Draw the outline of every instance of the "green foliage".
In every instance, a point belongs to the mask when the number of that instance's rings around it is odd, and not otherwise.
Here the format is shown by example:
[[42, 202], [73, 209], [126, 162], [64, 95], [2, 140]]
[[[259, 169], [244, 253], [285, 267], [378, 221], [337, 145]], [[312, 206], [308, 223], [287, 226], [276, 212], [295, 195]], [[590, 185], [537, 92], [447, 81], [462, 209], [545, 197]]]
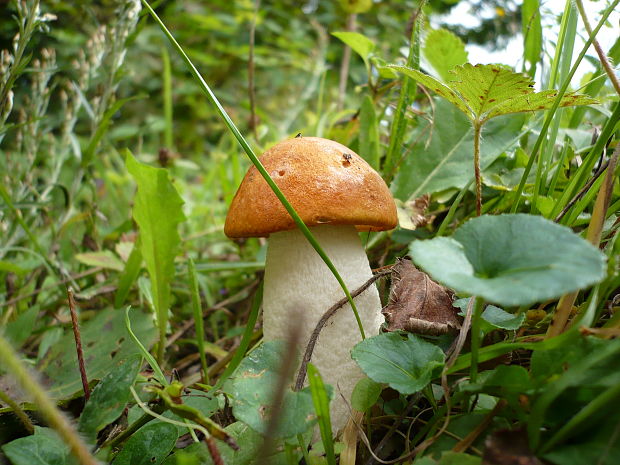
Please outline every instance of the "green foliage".
[[157, 465], [161, 464], [173, 448], [178, 438], [177, 428], [173, 425], [162, 422], [148, 424], [140, 429], [129, 439], [112, 463], [115, 465], [149, 465], [153, 464]]
[[444, 354], [437, 346], [411, 334], [404, 341], [398, 333], [384, 333], [365, 340], [357, 344], [352, 351], [352, 356], [369, 378], [378, 383], [384, 383], [404, 394], [409, 394], [417, 392], [424, 388], [438, 373], [439, 369], [443, 367], [444, 361]]
[[322, 441], [328, 465], [335, 465], [336, 461], [334, 453], [334, 446], [332, 436], [332, 429], [329, 409], [330, 395], [324, 384], [319, 372], [313, 364], [308, 364], [308, 372], [307, 372], [311, 395], [318, 421]]
[[94, 439], [97, 433], [120, 416], [131, 396], [128, 388], [133, 385], [142, 362], [142, 357], [138, 354], [120, 362], [104, 376], [94, 389], [81, 414], [78, 429], [88, 437]]
[[35, 426], [35, 434], [15, 440], [2, 446], [3, 452], [13, 465], [74, 465], [78, 462], [70, 455], [68, 446], [63, 443], [52, 429]]
[[[243, 360], [230, 381], [229, 391], [232, 397], [232, 406], [235, 417], [244, 422], [260, 433], [264, 433], [273, 407], [272, 403], [284, 349], [284, 345], [279, 341], [271, 341], [264, 343]], [[279, 407], [281, 411], [277, 428], [273, 435], [278, 438], [293, 437], [303, 433], [316, 423], [317, 417], [314, 412], [313, 399], [310, 388], [305, 388], [297, 392], [286, 389], [282, 403]]]
[[182, 208], [183, 201], [169, 178], [168, 173], [165, 169], [151, 167], [138, 163], [130, 152], [126, 153], [126, 164], [128, 172], [132, 174], [138, 186], [133, 209], [133, 216], [140, 229], [140, 247], [148, 271], [151, 278], [153, 299], [159, 328], [159, 360], [163, 359], [165, 339], [169, 316], [170, 304], [170, 287], [174, 274], [174, 260], [180, 244], [178, 229], [179, 224], [185, 220]]
[[[472, 179], [473, 175], [470, 171], [471, 161], [471, 147], [474, 135], [471, 125], [461, 112], [453, 105], [441, 100], [436, 102], [434, 123], [426, 129], [430, 132], [430, 142], [426, 136], [410, 148], [411, 154], [405, 158], [391, 186], [393, 192], [396, 197], [403, 200], [415, 199], [426, 193], [436, 193], [453, 187], [462, 188]], [[503, 153], [510, 150], [518, 143], [524, 119], [519, 116], [507, 116], [490, 122], [486, 125], [481, 150], [481, 168], [486, 168]]]
[[[210, 430], [223, 463], [250, 465], [264, 452], [264, 435], [284, 355], [271, 343], [261, 344], [260, 312], [266, 245], [264, 239], [228, 240], [222, 230], [227, 207], [250, 162], [260, 167], [256, 154], [297, 133], [333, 138], [361, 154], [387, 181], [407, 217], [396, 231], [361, 235], [373, 269], [390, 265], [407, 253], [439, 281], [452, 287], [463, 317], [472, 301], [470, 334], [382, 334], [361, 342], [352, 353], [369, 377], [358, 382], [349, 404], [365, 416], [362, 425], [369, 444], [357, 447], [357, 462], [368, 461], [367, 446], [383, 460], [394, 460], [421, 445], [424, 450], [403, 464], [478, 464], [488, 461], [500, 430], [521, 447], [519, 461], [545, 460], [553, 464], [618, 463], [620, 377], [617, 309], [620, 190], [614, 185], [607, 205], [594, 209], [603, 180], [598, 167], [608, 164], [617, 145], [620, 107], [604, 67], [588, 43], [577, 3], [568, 1], [561, 17], [536, 0], [468, 3], [481, 26], [442, 25], [436, 14], [464, 2], [425, 2], [421, 11], [399, 2], [308, 2], [296, 9], [286, 2], [155, 2], [151, 19], [134, 0], [87, 2], [8, 1], [7, 20], [0, 23], [0, 88], [0, 328], [66, 416], [95, 445], [100, 463], [220, 464], [204, 441], [188, 444], [188, 425], [193, 422]], [[325, 421], [332, 386], [324, 386], [310, 367], [309, 387], [294, 393], [286, 379], [282, 418], [268, 458], [276, 465], [343, 463], [354, 445], [335, 442]], [[25, 415], [70, 437], [21, 391], [15, 373], [0, 360], [0, 391], [15, 403], [0, 406], [0, 447], [10, 464], [77, 464], [53, 429], [36, 425], [33, 435], [21, 423]], [[74, 337], [65, 295], [68, 285], [75, 291], [87, 377], [94, 390], [84, 405]], [[498, 59], [506, 64], [473, 65], [473, 43], [500, 47], [508, 37], [523, 41], [524, 55]], [[610, 49], [601, 31], [619, 0], [607, 0], [587, 15], [612, 65], [618, 62], [620, 39]], [[561, 294], [572, 291], [575, 297], [564, 335], [544, 338]], [[601, 243], [590, 246], [577, 236], [604, 215]], [[140, 371], [136, 388], [147, 407], [173, 425], [144, 413], [127, 394]], [[347, 46], [356, 54], [346, 70], [347, 95], [339, 95], [342, 58]], [[159, 328], [159, 361], [150, 355]], [[535, 213], [542, 216], [506, 216], [507, 211]], [[386, 298], [390, 280], [377, 282]], [[122, 306], [152, 311], [132, 310], [123, 322]], [[340, 31], [356, 14], [354, 30]], [[255, 25], [255, 41], [250, 45], [248, 31]], [[483, 217], [475, 219], [477, 195]]]
[[449, 72], [457, 66], [466, 64], [469, 55], [465, 49], [465, 45], [460, 38], [453, 33], [445, 29], [435, 29], [428, 32], [423, 50], [424, 58], [429, 62], [440, 78], [444, 81], [449, 81], [452, 76]]
[[517, 215], [485, 216], [471, 220], [457, 230], [452, 238], [441, 237], [426, 241], [416, 241], [411, 244], [410, 252], [416, 264], [440, 282], [461, 292], [483, 297], [491, 302], [508, 306], [526, 305], [539, 301], [557, 298], [564, 294], [590, 286], [603, 279], [605, 275], [605, 260], [603, 255], [591, 245], [569, 230], [540, 217], [519, 214]]

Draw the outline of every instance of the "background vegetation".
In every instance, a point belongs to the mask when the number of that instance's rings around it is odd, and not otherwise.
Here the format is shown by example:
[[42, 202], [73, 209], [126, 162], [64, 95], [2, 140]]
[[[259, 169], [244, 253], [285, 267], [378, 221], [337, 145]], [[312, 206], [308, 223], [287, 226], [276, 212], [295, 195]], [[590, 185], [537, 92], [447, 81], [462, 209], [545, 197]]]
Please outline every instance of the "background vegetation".
[[[361, 155], [383, 175], [398, 202], [400, 227], [392, 232], [362, 235], [373, 268], [385, 267], [408, 255], [436, 280], [454, 290], [463, 320], [461, 333], [436, 336], [386, 333], [358, 344], [353, 355], [368, 376], [352, 401], [362, 427], [336, 439], [313, 437], [314, 424], [298, 411], [283, 411], [281, 421], [298, 435], [275, 434], [263, 442], [266, 423], [251, 417], [260, 405], [248, 402], [251, 392], [270, 392], [269, 377], [277, 377], [278, 366], [270, 363], [278, 345], [260, 344], [260, 285], [265, 253], [264, 239], [231, 241], [222, 234], [226, 211], [250, 161], [204, 92], [204, 88], [145, 8], [136, 1], [79, 2], [24, 0], [1, 5], [0, 40], [0, 304], [0, 461], [17, 465], [79, 463], [306, 463], [487, 463], [616, 464], [620, 458], [619, 302], [620, 272], [618, 150], [620, 40], [598, 52], [582, 43], [615, 26], [617, 1], [597, 2], [595, 10], [567, 1], [563, 15], [552, 14], [533, 0], [522, 2], [466, 2], [481, 19], [477, 27], [442, 25], [442, 15], [465, 2], [313, 1], [294, 6], [284, 1], [153, 1], [153, 6], [256, 153], [298, 133], [336, 139]], [[523, 54], [498, 67], [457, 67], [469, 61], [464, 43], [500, 48], [519, 31], [523, 34]], [[311, 367], [312, 399], [307, 414], [324, 411], [327, 393]], [[477, 220], [474, 153], [479, 155], [482, 218]], [[83, 361], [77, 357], [72, 310], [78, 313]], [[232, 372], [239, 366], [262, 373], [252, 384]], [[454, 262], [471, 264], [471, 277], [453, 277]], [[396, 372], [386, 371], [373, 354], [389, 360]], [[377, 281], [387, 303], [390, 279]], [[522, 72], [515, 86], [497, 90], [516, 74]], [[491, 95], [505, 106], [492, 114]], [[486, 79], [495, 71], [507, 81]], [[84, 369], [89, 387], [83, 387], [80, 368]], [[409, 352], [425, 354], [415, 359], [401, 355]], [[473, 102], [485, 90], [485, 103]], [[247, 351], [263, 356], [243, 359]]]

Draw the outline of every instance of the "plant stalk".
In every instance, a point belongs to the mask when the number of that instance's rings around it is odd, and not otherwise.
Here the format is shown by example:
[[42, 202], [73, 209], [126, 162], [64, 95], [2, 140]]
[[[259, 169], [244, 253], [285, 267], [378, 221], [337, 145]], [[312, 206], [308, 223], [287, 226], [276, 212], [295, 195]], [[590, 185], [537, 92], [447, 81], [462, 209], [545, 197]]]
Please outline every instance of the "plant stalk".
[[31, 420], [25, 412], [20, 406], [17, 402], [16, 402], [4, 392], [0, 389], [0, 401], [1, 401], [10, 407], [29, 433], [32, 434], [34, 433], [34, 426]]
[[0, 360], [2, 360], [3, 366], [10, 374], [14, 376], [23, 389], [30, 395], [41, 413], [51, 427], [55, 429], [66, 444], [68, 445], [71, 452], [81, 465], [99, 465], [98, 461], [92, 456], [87, 446], [83, 441], [75, 428], [63, 413], [59, 411], [54, 403], [35, 378], [29, 373], [27, 369], [20, 360], [17, 354], [5, 338], [0, 334]]
[[480, 216], [482, 209], [482, 184], [480, 168], [480, 148], [481, 134], [482, 124], [478, 121], [473, 122], [474, 134], [474, 172], [476, 188], [476, 216]]

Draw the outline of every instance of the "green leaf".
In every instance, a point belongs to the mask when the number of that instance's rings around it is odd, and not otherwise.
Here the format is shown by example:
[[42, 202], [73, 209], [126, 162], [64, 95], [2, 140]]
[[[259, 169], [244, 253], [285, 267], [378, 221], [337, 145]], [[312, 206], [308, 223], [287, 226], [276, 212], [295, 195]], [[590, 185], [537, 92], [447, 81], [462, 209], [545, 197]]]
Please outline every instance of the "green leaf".
[[332, 430], [329, 407], [330, 398], [319, 372], [313, 364], [309, 363], [307, 369], [308, 379], [313, 402], [316, 414], [317, 414], [321, 437], [328, 465], [336, 465], [334, 450], [334, 445], [332, 437]]
[[351, 400], [351, 404], [354, 409], [363, 412], [365, 412], [371, 408], [377, 401], [383, 389], [382, 385], [368, 378], [363, 378], [357, 382], [352, 393]]
[[142, 362], [142, 356], [134, 355], [123, 361], [118, 365], [110, 370], [95, 387], [81, 414], [78, 426], [79, 431], [87, 435], [90, 439], [94, 439], [99, 431], [120, 416], [130, 398], [130, 392], [129, 387], [134, 383]]
[[528, 305], [540, 301], [557, 298], [566, 293], [585, 288], [602, 280], [605, 275], [605, 258], [601, 252], [569, 229], [537, 216], [514, 214], [515, 215], [483, 216], [470, 220], [458, 229], [452, 238], [441, 237], [425, 241], [415, 241], [409, 246], [413, 261], [439, 282], [457, 291], [482, 297], [488, 301], [506, 306]]
[[157, 423], [150, 423], [140, 429], [130, 437], [112, 463], [114, 465], [158, 465], [165, 459], [174, 447], [178, 438], [178, 431], [176, 426], [165, 422], [159, 422]]
[[347, 45], [362, 58], [367, 68], [369, 68], [369, 57], [375, 48], [375, 44], [368, 38], [362, 34], [355, 32], [334, 32], [331, 34]]
[[461, 39], [449, 30], [445, 29], [436, 29], [428, 32], [425, 41], [423, 52], [427, 62], [432, 66], [442, 80], [448, 81], [451, 76], [449, 71], [458, 65], [461, 65], [467, 62], [468, 56], [465, 46]]
[[17, 439], [2, 446], [3, 452], [13, 465], [72, 465], [77, 463], [74, 458], [70, 455], [68, 446], [62, 442], [62, 441], [52, 429], [35, 426], [35, 434], [30, 436]]
[[[487, 305], [481, 316], [483, 320], [483, 331], [485, 334], [495, 329], [516, 330], [520, 328], [525, 318], [525, 314], [513, 315], [500, 308], [493, 305]], [[461, 310], [461, 315], [464, 315], [470, 298], [464, 298], [453, 302], [453, 305]]]
[[[525, 74], [517, 73], [508, 68], [501, 65], [473, 65], [467, 63], [450, 71], [453, 75], [449, 82], [445, 84], [421, 72], [400, 66], [393, 66], [393, 68], [408, 75], [457, 106], [471, 121], [485, 122], [491, 118], [506, 114], [537, 111], [551, 108], [557, 95], [557, 91], [546, 91], [535, 93], [533, 89], [534, 84], [531, 78]], [[573, 93], [568, 93], [563, 95], [559, 106], [587, 105], [599, 102], [587, 96]]]
[[134, 201], [133, 216], [140, 229], [140, 242], [141, 250], [152, 284], [152, 291], [159, 329], [159, 359], [163, 358], [164, 343], [170, 303], [170, 284], [174, 275], [174, 261], [180, 242], [180, 237], [178, 231], [178, 225], [185, 220], [182, 208], [183, 201], [169, 178], [167, 170], [148, 166], [140, 163], [127, 150], [126, 157], [126, 167], [138, 184], [138, 189]]
[[539, 0], [524, 0], [521, 8], [522, 28], [522, 33], [524, 40], [524, 59], [531, 63], [534, 67], [542, 55], [542, 32]]
[[[467, 118], [451, 104], [442, 100], [437, 100], [433, 126], [428, 128], [431, 134], [430, 143], [424, 137], [409, 150], [391, 186], [394, 196], [402, 200], [413, 200], [427, 193], [434, 193], [455, 187], [461, 189], [474, 177], [472, 159], [472, 152], [474, 134], [471, 124]], [[525, 118], [520, 115], [503, 117], [489, 122], [483, 127], [483, 140], [481, 146], [481, 166], [483, 170], [488, 167], [503, 153], [516, 145], [521, 135], [520, 131]]]
[[397, 333], [384, 333], [373, 337], [365, 339], [354, 347], [351, 353], [352, 357], [372, 380], [379, 383], [385, 383], [403, 394], [411, 394], [419, 391], [425, 387], [437, 373], [444, 363], [444, 354], [440, 348], [412, 334], [405, 340]]
[[472, 113], [458, 93], [440, 81], [417, 70], [403, 66], [393, 65], [389, 65], [389, 67], [408, 76], [444, 98], [454, 105], [464, 114], [471, 119], [471, 115]]
[[498, 328], [506, 330], [516, 330], [520, 328], [525, 318], [525, 314], [515, 315], [509, 313], [498, 307], [492, 305], [488, 305], [483, 312], [481, 316], [484, 321], [495, 328]]
[[[263, 344], [244, 358], [229, 382], [233, 412], [236, 418], [244, 422], [258, 432], [264, 435], [270, 414], [271, 406], [282, 361], [284, 348], [282, 341], [270, 341]], [[296, 392], [287, 387], [282, 404], [277, 430], [273, 436], [278, 438], [291, 437], [303, 433], [316, 423], [317, 418], [315, 414], [310, 387]]]
[[380, 151], [379, 138], [378, 122], [372, 98], [366, 94], [363, 100], [360, 112], [359, 152], [359, 155], [371, 165], [375, 170], [379, 170]]
[[[130, 339], [125, 328], [124, 317], [124, 311], [98, 311], [94, 318], [81, 324], [81, 334], [86, 370], [89, 380], [100, 379], [114, 367], [120, 361], [140, 351]], [[59, 342], [53, 345], [37, 368], [44, 373], [49, 383], [48, 392], [53, 399], [63, 399], [82, 389], [75, 348], [75, 343], [72, 330], [68, 328]], [[150, 347], [152, 343], [154, 332], [151, 316], [141, 311], [134, 311], [131, 315], [132, 327], [137, 336]]]
[[142, 256], [138, 241], [138, 243], [133, 248], [122, 272], [118, 279], [118, 285], [114, 304], [117, 309], [121, 307], [124, 303], [134, 282], [135, 282], [140, 272], [142, 263]]
[[75, 255], [76, 260], [89, 266], [100, 267], [118, 271], [122, 271], [124, 267], [123, 262], [112, 252], [108, 250], [103, 251], [82, 253], [80, 253]]

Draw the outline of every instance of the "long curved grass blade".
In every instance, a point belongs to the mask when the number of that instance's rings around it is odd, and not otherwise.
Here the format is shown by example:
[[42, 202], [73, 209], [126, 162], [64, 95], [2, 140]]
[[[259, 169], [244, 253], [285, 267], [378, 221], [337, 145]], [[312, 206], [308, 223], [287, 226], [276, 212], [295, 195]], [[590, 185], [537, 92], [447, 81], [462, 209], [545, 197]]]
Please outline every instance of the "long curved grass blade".
[[191, 73], [228, 128], [233, 134], [254, 165], [265, 180], [306, 238], [328, 267], [342, 288], [354, 313], [362, 338], [366, 338], [357, 308], [345, 283], [336, 268], [296, 211], [288, 201], [264, 167], [248, 143], [225, 110], [211, 89], [182, 48], [146, 0], [140, 0], [167, 38], [180, 55], [189, 68]]

